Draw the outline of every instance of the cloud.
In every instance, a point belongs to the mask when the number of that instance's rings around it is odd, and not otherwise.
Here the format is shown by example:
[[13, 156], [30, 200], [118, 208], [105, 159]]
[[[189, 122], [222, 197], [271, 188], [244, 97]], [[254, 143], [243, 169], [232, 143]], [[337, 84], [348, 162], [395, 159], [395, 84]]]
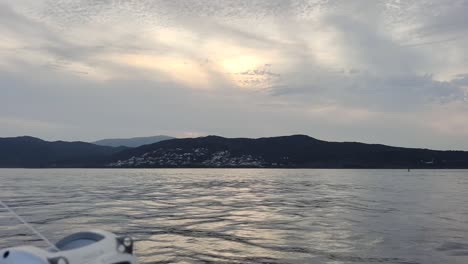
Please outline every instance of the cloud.
[[[127, 1], [9, 0], [0, 3], [0, 110], [4, 118], [32, 123], [29, 128], [10, 125], [10, 133], [28, 130], [45, 136], [76, 139], [89, 139], [146, 135], [169, 132], [175, 135], [219, 134], [229, 136], [263, 136], [296, 133], [303, 133], [332, 140], [358, 140], [408, 145], [468, 148], [462, 139], [468, 132], [461, 123], [463, 116], [467, 114], [468, 82], [466, 13], [468, 9], [466, 1], [367, 1], [275, 0], [231, 1], [191, 0], [159, 1], [133, 0]], [[34, 125], [34, 121], [63, 125], [59, 130], [62, 136]], [[389, 133], [395, 127], [402, 127], [401, 133]], [[0, 128], [9, 126], [3, 121]]]
[[465, 79], [456, 78], [450, 81], [440, 81], [434, 80], [432, 75], [378, 75], [365, 72], [361, 73], [344, 72], [332, 73], [324, 71], [320, 71], [311, 74], [307, 77], [302, 75], [290, 77], [298, 79], [289, 85], [272, 87], [269, 92], [276, 96], [280, 96], [299, 97], [299, 100], [315, 103], [321, 103], [332, 102], [355, 107], [365, 105], [370, 109], [381, 111], [409, 111], [425, 107], [425, 105], [435, 103], [446, 103], [454, 101], [461, 101], [465, 100], [465, 91], [462, 85]]

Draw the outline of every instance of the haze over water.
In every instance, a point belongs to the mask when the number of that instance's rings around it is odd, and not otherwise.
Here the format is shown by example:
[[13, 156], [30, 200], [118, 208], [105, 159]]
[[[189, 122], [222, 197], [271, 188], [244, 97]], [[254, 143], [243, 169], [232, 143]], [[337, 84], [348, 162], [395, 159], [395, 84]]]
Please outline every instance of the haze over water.
[[[409, 172], [402, 170], [299, 170], [223, 169], [91, 170], [87, 169], [43, 170], [1, 169], [0, 174], [0, 199], [8, 204], [52, 241], [79, 230], [97, 228], [134, 236], [136, 240], [136, 251], [141, 263], [413, 263], [468, 263], [468, 170], [416, 170]], [[46, 246], [4, 210], [0, 210], [0, 247], [30, 244]]]

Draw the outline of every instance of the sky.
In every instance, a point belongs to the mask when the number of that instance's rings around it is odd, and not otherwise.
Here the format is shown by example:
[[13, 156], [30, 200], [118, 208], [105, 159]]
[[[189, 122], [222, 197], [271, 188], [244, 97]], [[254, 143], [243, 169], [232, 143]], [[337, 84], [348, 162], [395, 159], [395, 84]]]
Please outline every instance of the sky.
[[163, 134], [179, 137], [194, 137], [214, 134], [229, 137], [259, 137], [298, 134], [306, 134], [319, 139], [334, 141], [355, 141], [411, 147], [468, 150], [468, 1], [452, 0], [312, 0], [308, 1], [262, 0], [215, 1], [211, 0], [127, 0], [0, 0], [0, 137], [30, 135], [49, 140], [74, 140], [91, 141], [103, 138], [146, 136]]

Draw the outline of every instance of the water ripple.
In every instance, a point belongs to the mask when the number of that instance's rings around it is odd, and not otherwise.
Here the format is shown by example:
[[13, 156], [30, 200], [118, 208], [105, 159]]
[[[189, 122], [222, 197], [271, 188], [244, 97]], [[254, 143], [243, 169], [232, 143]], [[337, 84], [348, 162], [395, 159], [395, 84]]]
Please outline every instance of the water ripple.
[[[102, 228], [121, 234], [132, 234], [136, 240], [137, 253], [142, 263], [378, 263], [468, 263], [468, 208], [467, 181], [462, 181], [467, 171], [421, 171], [416, 178], [403, 171], [389, 170], [173, 170], [0, 170], [0, 197], [48, 237], [55, 241], [67, 234], [83, 229]], [[9, 215], [0, 210], [0, 233], [3, 238], [0, 247], [26, 244], [45, 245], [21, 226]]]

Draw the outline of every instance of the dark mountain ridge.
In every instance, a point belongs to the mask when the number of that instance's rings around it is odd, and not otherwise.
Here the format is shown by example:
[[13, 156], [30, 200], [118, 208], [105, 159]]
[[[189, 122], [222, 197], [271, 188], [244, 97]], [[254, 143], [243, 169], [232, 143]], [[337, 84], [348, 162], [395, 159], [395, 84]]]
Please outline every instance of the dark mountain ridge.
[[98, 146], [90, 143], [82, 142], [71, 142], [59, 141], [49, 142], [38, 138], [27, 136], [20, 137], [0, 138], [0, 167], [16, 168], [57, 167], [82, 167], [100, 164], [111, 155], [123, 150], [125, 148], [115, 148], [103, 146]]
[[41, 168], [70, 167], [82, 168], [87, 167], [104, 168], [108, 167], [123, 168], [274, 168], [453, 168], [468, 168], [468, 152], [460, 151], [446, 151], [423, 149], [395, 147], [377, 144], [367, 144], [355, 142], [327, 142], [303, 135], [286, 136], [254, 139], [246, 138], [225, 138], [217, 136], [166, 140], [134, 148], [101, 146], [84, 142], [46, 141], [32, 137], [0, 138], [0, 167]]
[[303, 135], [288, 136], [252, 139], [246, 138], [225, 138], [217, 136], [210, 136], [197, 138], [173, 139], [122, 151], [112, 156], [108, 163], [102, 166], [115, 167], [256, 167], [289, 168], [468, 168], [468, 152], [460, 151], [445, 151], [411, 148], [395, 147], [377, 144], [368, 144], [353, 142], [327, 142]]

